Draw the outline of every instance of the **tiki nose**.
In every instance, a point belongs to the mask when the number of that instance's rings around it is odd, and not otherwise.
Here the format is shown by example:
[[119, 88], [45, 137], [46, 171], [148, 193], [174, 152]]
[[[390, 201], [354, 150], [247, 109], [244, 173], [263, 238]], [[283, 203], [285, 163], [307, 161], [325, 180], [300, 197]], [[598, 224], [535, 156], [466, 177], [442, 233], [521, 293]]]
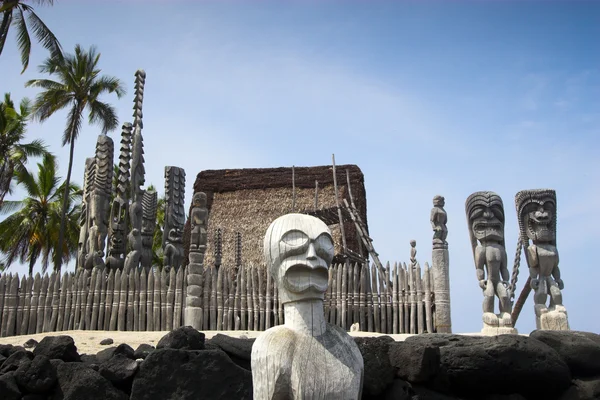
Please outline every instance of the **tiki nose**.
[[314, 247], [314, 243], [311, 242], [309, 245], [307, 257], [306, 258], [310, 260], [315, 260], [317, 257], [316, 252]]

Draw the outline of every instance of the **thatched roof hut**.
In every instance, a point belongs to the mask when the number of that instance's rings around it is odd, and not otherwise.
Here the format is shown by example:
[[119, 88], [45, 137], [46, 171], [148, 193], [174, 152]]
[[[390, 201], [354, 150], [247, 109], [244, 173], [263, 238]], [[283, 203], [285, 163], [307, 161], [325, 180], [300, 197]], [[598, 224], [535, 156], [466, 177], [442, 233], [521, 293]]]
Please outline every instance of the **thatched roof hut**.
[[[240, 169], [208, 170], [198, 173], [194, 186], [194, 192], [202, 191], [207, 194], [209, 215], [208, 230], [208, 246], [205, 258], [205, 266], [214, 264], [215, 236], [218, 227], [222, 232], [222, 265], [228, 267], [235, 266], [235, 250], [236, 232], [240, 232], [242, 239], [242, 262], [263, 265], [263, 241], [265, 233], [270, 223], [279, 216], [292, 212], [292, 168], [268, 168], [263, 169]], [[330, 227], [334, 238], [337, 261], [343, 258], [343, 254], [339, 220], [330, 216], [337, 215], [332, 166], [294, 167], [295, 185], [296, 211], [320, 215]], [[362, 220], [367, 225], [366, 204], [366, 196], [363, 173], [357, 165], [336, 165], [336, 175], [340, 204], [346, 199], [350, 202], [348, 190], [346, 171], [349, 175], [351, 193]], [[347, 248], [356, 253], [360, 252], [356, 229], [347, 211], [343, 216]], [[186, 260], [189, 240], [189, 220], [186, 226], [184, 244], [186, 251]], [[318, 209], [315, 214], [315, 181], [318, 181]]]

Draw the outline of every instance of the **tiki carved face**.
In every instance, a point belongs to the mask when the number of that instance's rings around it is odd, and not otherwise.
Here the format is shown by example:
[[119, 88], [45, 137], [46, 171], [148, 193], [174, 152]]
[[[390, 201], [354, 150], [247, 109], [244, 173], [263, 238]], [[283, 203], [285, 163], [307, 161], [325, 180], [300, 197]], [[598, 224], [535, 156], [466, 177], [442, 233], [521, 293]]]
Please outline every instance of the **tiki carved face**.
[[198, 192], [193, 195], [193, 197], [192, 202], [194, 207], [206, 207], [207, 203], [207, 197], [205, 193], [203, 192]]
[[505, 219], [502, 199], [495, 192], [475, 192], [466, 200], [466, 210], [470, 228], [475, 238], [480, 241], [484, 241], [491, 240], [500, 242], [504, 240], [504, 225]]
[[436, 207], [444, 207], [445, 203], [445, 199], [444, 197], [440, 195], [436, 195], [433, 199], [433, 205]]
[[529, 204], [526, 208], [526, 212], [524, 216], [527, 236], [533, 241], [550, 242], [555, 240], [554, 222], [555, 208], [555, 204], [552, 200], [546, 199], [540, 199], [540, 201]]
[[264, 242], [265, 259], [278, 287], [280, 299], [282, 303], [312, 299], [323, 299], [328, 286], [328, 269], [334, 255], [334, 245], [330, 231], [326, 224], [317, 218], [302, 214], [288, 214], [274, 220], [267, 230]]

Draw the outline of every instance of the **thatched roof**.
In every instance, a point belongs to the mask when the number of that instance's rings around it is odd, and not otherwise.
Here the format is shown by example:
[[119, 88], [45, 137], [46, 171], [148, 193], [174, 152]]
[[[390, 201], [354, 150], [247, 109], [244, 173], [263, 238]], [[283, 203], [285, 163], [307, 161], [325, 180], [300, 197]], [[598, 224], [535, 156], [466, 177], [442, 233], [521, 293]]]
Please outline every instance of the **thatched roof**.
[[[273, 168], [269, 169], [242, 169], [208, 170], [198, 173], [193, 192], [203, 191], [207, 194], [209, 214], [208, 233], [208, 246], [204, 265], [211, 265], [214, 261], [214, 241], [216, 229], [222, 228], [222, 265], [229, 267], [235, 265], [235, 240], [236, 232], [242, 232], [242, 262], [263, 265], [263, 238], [270, 223], [279, 216], [292, 212], [292, 168]], [[337, 260], [342, 253], [341, 236], [335, 201], [332, 166], [318, 166], [316, 167], [295, 167], [296, 205], [295, 212], [306, 212], [320, 217], [329, 224], [334, 237]], [[363, 222], [367, 224], [364, 176], [357, 165], [341, 165], [336, 167], [336, 176], [341, 205], [344, 198], [351, 202], [348, 194], [346, 169], [349, 173], [352, 196]], [[354, 252], [359, 251], [355, 226], [350, 219], [348, 213], [344, 213], [344, 225], [347, 247]], [[186, 225], [184, 244], [186, 251], [189, 245], [189, 221]], [[315, 181], [319, 181], [318, 208], [315, 211]]]

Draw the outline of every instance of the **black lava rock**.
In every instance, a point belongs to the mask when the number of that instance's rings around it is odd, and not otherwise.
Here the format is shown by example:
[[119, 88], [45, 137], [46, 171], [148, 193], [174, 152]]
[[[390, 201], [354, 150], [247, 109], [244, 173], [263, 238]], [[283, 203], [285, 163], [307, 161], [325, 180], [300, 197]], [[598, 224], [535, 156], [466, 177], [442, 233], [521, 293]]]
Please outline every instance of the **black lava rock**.
[[96, 354], [96, 358], [99, 363], [103, 363], [118, 354], [119, 354], [131, 359], [135, 359], [134, 355], [134, 351], [132, 347], [126, 344], [120, 344], [120, 345], [113, 347], [108, 348], [101, 351]]
[[50, 359], [60, 359], [66, 362], [80, 362], [80, 357], [78, 353], [73, 339], [69, 336], [62, 335], [64, 336], [47, 336], [42, 339], [35, 348], [33, 352], [34, 356], [43, 355]]
[[390, 344], [389, 356], [391, 365], [396, 368], [396, 376], [413, 383], [423, 383], [429, 381], [438, 373], [440, 365], [440, 354], [439, 347], [429, 344], [425, 344], [417, 342], [395, 342]]
[[151, 352], [155, 350], [155, 347], [148, 344], [140, 344], [134, 352], [134, 358], [137, 359], [145, 359]]
[[[252, 398], [252, 378], [250, 372], [234, 364], [224, 352], [219, 350], [191, 351], [165, 348], [158, 349], [151, 353], [141, 365], [139, 370], [134, 379], [131, 395], [131, 400], [171, 400], [214, 399], [230, 399], [243, 400]], [[165, 379], [168, 375], [169, 379]]]
[[165, 348], [187, 350], [204, 350], [205, 335], [190, 326], [183, 326], [168, 333], [160, 339], [156, 347], [158, 349]]
[[88, 367], [82, 363], [70, 363], [57, 363], [56, 366], [58, 380], [51, 400], [127, 400], [128, 396], [123, 392], [117, 389], [106, 379], [97, 372]]
[[530, 337], [538, 340], [546, 344], [556, 350], [569, 367], [573, 376], [578, 377], [587, 377], [600, 376], [600, 336], [589, 332], [536, 330], [531, 333]]
[[2, 366], [0, 369], [0, 374], [4, 374], [8, 372], [15, 371], [19, 368], [22, 363], [28, 362], [33, 359], [33, 355], [31, 352], [24, 350], [18, 350], [10, 355], [2, 364]]
[[252, 346], [255, 340], [256, 339], [243, 339], [235, 338], [221, 334], [217, 334], [205, 344], [209, 343], [216, 346], [223, 351], [226, 352], [233, 362], [245, 369], [251, 370], [251, 356]]
[[37, 346], [38, 342], [34, 339], [30, 338], [32, 339], [27, 340], [23, 345], [24, 348], [26, 349], [30, 349], [36, 346]]
[[22, 394], [17, 385], [15, 377], [15, 372], [8, 372], [0, 376], [0, 394], [2, 395], [1, 400], [21, 400]]
[[114, 340], [110, 338], [106, 338], [108, 339], [103, 339], [100, 343], [100, 345], [109, 345], [114, 343]]
[[379, 337], [358, 337], [354, 339], [363, 357], [364, 363], [363, 398], [369, 398], [378, 396], [384, 392], [388, 386], [392, 384], [395, 376], [395, 368], [390, 364], [389, 352], [390, 344], [394, 343], [394, 340], [388, 336], [381, 336]]
[[137, 361], [131, 359], [121, 354], [117, 354], [101, 364], [99, 370], [100, 374], [109, 381], [116, 387], [128, 394], [131, 392], [131, 386], [133, 382], [133, 378], [138, 370], [138, 365]]
[[27, 392], [34, 394], [43, 394], [53, 387], [57, 380], [57, 375], [55, 367], [51, 364], [49, 359], [42, 355], [38, 355], [33, 360], [24, 362], [20, 365], [16, 372], [16, 380], [19, 386]]

